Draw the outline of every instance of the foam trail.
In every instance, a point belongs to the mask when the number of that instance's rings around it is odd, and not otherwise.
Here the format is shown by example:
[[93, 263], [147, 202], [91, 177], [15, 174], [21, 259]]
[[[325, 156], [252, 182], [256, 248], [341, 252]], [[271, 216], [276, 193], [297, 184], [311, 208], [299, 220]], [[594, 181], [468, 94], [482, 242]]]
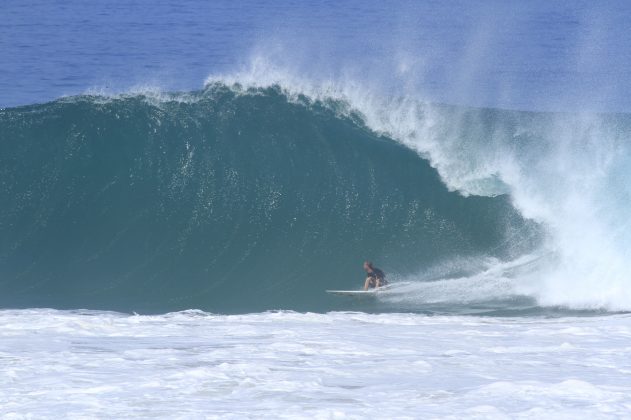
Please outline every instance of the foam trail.
[[413, 302], [420, 303], [458, 303], [465, 304], [475, 302], [488, 302], [522, 297], [524, 293], [513, 280], [518, 276], [532, 271], [533, 266], [540, 264], [545, 258], [539, 255], [526, 255], [508, 262], [503, 262], [496, 259], [488, 259], [482, 262], [483, 267], [470, 267], [471, 274], [465, 275], [454, 275], [454, 270], [461, 271], [465, 269], [462, 261], [451, 264], [445, 264], [438, 266], [402, 280], [393, 291], [395, 292], [381, 295], [386, 302], [397, 303]]

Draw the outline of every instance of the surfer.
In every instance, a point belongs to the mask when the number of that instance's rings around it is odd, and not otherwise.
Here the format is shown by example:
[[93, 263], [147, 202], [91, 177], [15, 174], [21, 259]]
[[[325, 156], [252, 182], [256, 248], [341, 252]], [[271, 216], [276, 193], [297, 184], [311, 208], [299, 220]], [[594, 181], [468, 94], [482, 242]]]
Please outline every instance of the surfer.
[[367, 277], [365, 281], [364, 290], [368, 290], [370, 288], [376, 288], [384, 286], [389, 283], [385, 280], [385, 275], [383, 271], [373, 266], [372, 262], [368, 261], [364, 261], [363, 267], [367, 274]]

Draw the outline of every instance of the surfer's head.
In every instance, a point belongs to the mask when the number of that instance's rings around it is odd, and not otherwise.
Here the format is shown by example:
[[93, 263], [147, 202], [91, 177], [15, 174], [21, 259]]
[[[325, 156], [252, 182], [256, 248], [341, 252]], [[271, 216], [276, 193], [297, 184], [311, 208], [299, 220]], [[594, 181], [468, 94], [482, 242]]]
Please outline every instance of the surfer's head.
[[363, 265], [364, 270], [369, 271], [373, 269], [373, 265], [371, 261], [365, 261]]

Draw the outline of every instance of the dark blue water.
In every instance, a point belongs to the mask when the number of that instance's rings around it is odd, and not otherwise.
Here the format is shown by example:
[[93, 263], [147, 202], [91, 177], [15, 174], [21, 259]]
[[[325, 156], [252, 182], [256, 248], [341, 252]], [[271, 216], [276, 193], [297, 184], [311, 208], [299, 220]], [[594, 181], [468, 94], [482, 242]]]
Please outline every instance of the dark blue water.
[[152, 86], [167, 90], [187, 90], [201, 87], [207, 74], [232, 71], [248, 62], [253, 54], [262, 54], [313, 79], [336, 77], [349, 73], [393, 94], [417, 93], [427, 100], [508, 108], [551, 110], [631, 110], [630, 87], [631, 52], [628, 47], [631, 6], [628, 2], [466, 1], [325, 2], [319, 1], [157, 1], [4, 0], [0, 6], [0, 107], [42, 102], [92, 89], [119, 91], [140, 86]]

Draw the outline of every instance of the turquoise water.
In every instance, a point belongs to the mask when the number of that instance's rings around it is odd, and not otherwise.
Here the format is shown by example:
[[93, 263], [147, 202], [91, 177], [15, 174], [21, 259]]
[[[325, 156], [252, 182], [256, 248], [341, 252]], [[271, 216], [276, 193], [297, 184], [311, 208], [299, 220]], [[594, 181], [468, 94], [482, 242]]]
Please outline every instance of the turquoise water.
[[162, 311], [195, 308], [221, 312], [285, 309], [323, 311], [349, 304], [324, 294], [323, 289], [359, 287], [362, 282], [361, 262], [367, 258], [376, 260], [393, 277], [401, 277], [454, 258], [489, 256], [508, 259], [533, 248], [538, 234], [538, 226], [521, 218], [506, 197], [466, 197], [446, 189], [436, 170], [416, 154], [387, 137], [374, 133], [356, 116], [342, 116], [330, 105], [310, 101], [292, 102], [277, 88], [238, 93], [222, 85], [212, 85], [203, 91], [156, 100], [141, 95], [115, 98], [83, 97], [0, 111], [0, 124], [3, 141], [0, 165], [3, 169], [0, 221], [3, 231], [0, 253], [2, 306], [118, 309], [126, 311]]

